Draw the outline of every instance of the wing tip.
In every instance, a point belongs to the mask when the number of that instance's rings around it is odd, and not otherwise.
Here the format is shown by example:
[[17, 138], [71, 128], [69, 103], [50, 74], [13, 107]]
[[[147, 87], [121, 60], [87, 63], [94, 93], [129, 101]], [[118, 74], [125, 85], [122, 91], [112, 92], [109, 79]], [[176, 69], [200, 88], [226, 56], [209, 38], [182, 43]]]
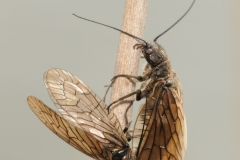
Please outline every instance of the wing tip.
[[35, 97], [31, 95], [27, 97], [27, 101], [32, 100], [30, 99], [35, 99]]

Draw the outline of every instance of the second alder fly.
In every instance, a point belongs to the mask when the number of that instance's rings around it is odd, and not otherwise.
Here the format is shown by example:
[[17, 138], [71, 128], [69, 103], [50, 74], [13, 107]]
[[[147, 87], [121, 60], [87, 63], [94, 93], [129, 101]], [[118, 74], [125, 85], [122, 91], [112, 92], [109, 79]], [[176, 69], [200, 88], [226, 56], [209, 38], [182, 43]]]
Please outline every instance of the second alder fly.
[[[147, 67], [151, 66], [143, 76], [119, 75], [113, 78], [115, 79], [119, 77], [134, 78], [140, 81], [145, 81], [150, 80], [144, 89], [136, 91], [125, 96], [114, 102], [107, 107], [103, 101], [87, 86], [79, 79], [70, 73], [60, 69], [52, 69], [46, 72], [44, 76], [44, 80], [50, 96], [52, 100], [58, 109], [58, 112], [53, 111], [42, 102], [33, 96], [28, 96], [28, 102], [30, 107], [40, 120], [51, 130], [57, 135], [72, 146], [94, 159], [101, 160], [183, 160], [185, 154], [187, 142], [186, 141], [186, 128], [185, 119], [182, 106], [182, 97], [180, 85], [176, 73], [172, 70], [170, 62], [164, 49], [156, 42], [158, 38], [179, 22], [188, 12], [192, 7], [195, 1], [194, 0], [191, 6], [183, 16], [167, 30], [155, 38], [153, 42], [147, 42], [139, 38], [121, 30], [93, 21], [74, 15], [80, 18], [112, 28], [121, 32], [137, 40], [143, 42], [134, 46], [136, 49], [140, 49], [148, 63]], [[133, 145], [132, 151], [116, 116], [112, 113], [108, 111], [111, 105], [120, 101], [136, 93], [136, 100], [146, 98], [146, 102], [141, 109], [138, 115], [133, 132]]]

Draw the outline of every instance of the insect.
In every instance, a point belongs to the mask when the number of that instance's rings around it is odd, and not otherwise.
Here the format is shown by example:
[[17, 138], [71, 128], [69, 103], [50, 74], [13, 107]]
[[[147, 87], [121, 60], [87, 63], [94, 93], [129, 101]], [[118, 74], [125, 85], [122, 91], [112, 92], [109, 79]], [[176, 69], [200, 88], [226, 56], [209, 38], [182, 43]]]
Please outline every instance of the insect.
[[[136, 91], [125, 96], [114, 102], [108, 106], [79, 79], [66, 71], [59, 69], [51, 69], [45, 73], [44, 78], [45, 83], [51, 98], [58, 109], [58, 113], [52, 110], [39, 100], [32, 96], [28, 96], [28, 103], [32, 110], [45, 125], [62, 139], [80, 151], [95, 159], [104, 160], [119, 160], [123, 159], [130, 160], [184, 160], [187, 143], [186, 134], [186, 124], [182, 106], [182, 96], [180, 84], [175, 72], [172, 69], [170, 62], [164, 49], [156, 41], [161, 36], [174, 26], [187, 14], [194, 4], [195, 0], [185, 14], [167, 30], [155, 38], [153, 42], [147, 42], [137, 37], [113, 27], [109, 26], [77, 16], [77, 17], [115, 29], [139, 41], [134, 47], [141, 50], [148, 63], [147, 67], [150, 67], [143, 76], [122, 75], [118, 75], [113, 78], [113, 81], [119, 77], [133, 78], [142, 81], [150, 80], [144, 89]], [[131, 149], [117, 118], [112, 112], [108, 112], [112, 105], [136, 93], [136, 101], [146, 97], [146, 102], [142, 107], [138, 115], [133, 131], [133, 143]]]
[[[108, 111], [113, 104], [120, 102], [126, 98], [136, 94], [136, 101], [143, 99], [141, 98], [146, 98], [146, 102], [142, 107], [138, 115], [133, 131], [132, 155], [133, 159], [142, 160], [182, 160], [184, 159], [187, 146], [187, 129], [186, 122], [183, 110], [183, 106], [181, 86], [176, 74], [172, 69], [171, 65], [166, 52], [161, 45], [155, 41], [179, 22], [190, 10], [195, 2], [194, 0], [189, 8], [181, 18], [165, 31], [154, 39], [153, 42], [147, 42], [128, 33], [126, 34], [136, 39], [141, 43], [133, 45], [135, 49], [140, 49], [148, 64], [146, 67], [146, 73], [142, 76], [125, 75], [123, 74], [115, 76], [112, 80], [112, 84], [117, 78], [122, 77], [130, 79], [135, 79], [139, 81], [150, 81], [145, 83], [146, 86], [143, 90], [139, 89], [115, 101], [108, 106]], [[98, 22], [91, 21], [91, 22], [98, 23]], [[127, 33], [120, 31], [125, 34]], [[76, 17], [83, 18], [78, 16]], [[103, 25], [108, 27], [107, 25]], [[109, 27], [114, 29], [113, 27]]]
[[141, 50], [151, 68], [145, 75], [136, 77], [127, 75], [119, 75], [115, 78], [121, 77], [134, 78], [140, 81], [145, 81], [150, 79], [150, 81], [143, 90], [138, 90], [125, 96], [114, 102], [112, 104], [116, 103], [136, 93], [136, 100], [141, 100], [142, 98], [146, 98], [146, 102], [141, 109], [138, 115], [133, 131], [133, 150], [132, 154], [136, 156], [138, 160], [146, 160], [150, 159], [165, 160], [180, 160], [184, 159], [187, 145], [187, 141], [186, 136], [187, 136], [185, 116], [184, 115], [182, 105], [182, 96], [180, 84], [175, 72], [172, 69], [170, 62], [164, 49], [154, 41], [150, 43], [142, 44], [137, 45]]
[[29, 96], [27, 100], [29, 105], [32, 110], [43, 123], [58, 136], [71, 145], [80, 151], [95, 159], [102, 160], [117, 160], [129, 157], [130, 149], [128, 143], [125, 137], [118, 120], [113, 113], [107, 113], [106, 106], [100, 98], [93, 92], [79, 79], [66, 71], [59, 69], [51, 69], [45, 73], [44, 80], [50, 96], [52, 100], [58, 108], [58, 113], [52, 110], [39, 100], [33, 96]]

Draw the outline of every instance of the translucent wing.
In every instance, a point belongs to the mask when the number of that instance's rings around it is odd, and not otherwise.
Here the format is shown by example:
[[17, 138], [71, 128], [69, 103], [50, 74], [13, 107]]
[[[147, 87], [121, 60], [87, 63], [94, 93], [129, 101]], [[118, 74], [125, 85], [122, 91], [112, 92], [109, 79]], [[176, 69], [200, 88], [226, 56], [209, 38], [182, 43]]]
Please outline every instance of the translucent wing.
[[54, 111], [48, 107], [46, 105], [36, 98], [32, 96], [29, 96], [27, 100], [29, 105], [32, 110], [41, 121], [53, 132], [66, 142], [68, 143], [75, 148], [80, 151], [95, 159], [104, 159], [104, 158], [101, 153], [101, 149], [99, 145], [97, 143], [97, 139], [92, 136], [93, 135], [86, 134], [83, 130], [78, 127], [74, 126], [74, 120], [71, 122], [65, 119], [71, 119], [71, 117], [64, 116], [64, 118], [59, 115]]
[[[51, 69], [45, 73], [44, 78], [45, 83], [52, 100], [54, 102], [63, 118], [74, 125], [79, 130], [81, 130], [81, 133], [87, 137], [86, 142], [84, 138], [83, 140], [85, 148], [90, 148], [92, 152], [87, 152], [83, 147], [80, 151], [84, 150], [84, 154], [85, 153], [96, 159], [112, 159], [114, 153], [117, 151], [128, 148], [128, 144], [123, 132], [117, 119], [115, 115], [111, 113], [109, 115], [106, 110], [106, 105], [80, 80], [76, 77], [67, 72], [60, 69]], [[88, 144], [88, 139], [90, 139], [95, 148]]]
[[[139, 150], [137, 157], [138, 160], [154, 159], [155, 160], [183, 160], [185, 155], [187, 144], [187, 138], [186, 124], [182, 106], [182, 95], [179, 81], [174, 72], [173, 80], [175, 81], [171, 87], [164, 87], [158, 82], [155, 86], [152, 93], [147, 99], [146, 102], [140, 111], [136, 121], [133, 133], [133, 150], [135, 153], [138, 148]], [[142, 134], [142, 127], [141, 126], [144, 121], [144, 129]], [[141, 134], [143, 138], [140, 141]]]
[[80, 80], [75, 76], [63, 70], [59, 69], [51, 69], [44, 74], [44, 81], [48, 90], [48, 92], [52, 100], [61, 113], [64, 111], [71, 115], [76, 121], [79, 117], [80, 119], [79, 125], [82, 121], [81, 114], [86, 115], [90, 115], [96, 117], [102, 121], [96, 122], [102, 127], [106, 125], [106, 128], [111, 128], [118, 131], [118, 135], [122, 133], [122, 129], [116, 116], [112, 113], [107, 111], [105, 103], [87, 86]]

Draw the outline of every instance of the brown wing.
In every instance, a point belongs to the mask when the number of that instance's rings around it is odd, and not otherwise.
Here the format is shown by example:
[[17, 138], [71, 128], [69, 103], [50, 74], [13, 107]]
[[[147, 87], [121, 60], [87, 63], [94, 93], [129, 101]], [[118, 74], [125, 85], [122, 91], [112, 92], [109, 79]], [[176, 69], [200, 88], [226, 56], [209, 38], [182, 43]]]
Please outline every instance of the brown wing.
[[112, 129], [118, 131], [117, 135], [121, 135], [122, 129], [118, 120], [116, 116], [111, 112], [109, 113], [107, 112], [105, 103], [86, 85], [79, 79], [73, 75], [63, 70], [59, 69], [51, 69], [44, 74], [44, 81], [48, 90], [48, 92], [52, 100], [60, 112], [64, 111], [73, 116], [76, 121], [79, 117], [80, 119], [79, 123], [82, 124], [81, 116], [86, 115], [91, 115], [98, 119], [102, 119], [98, 123], [101, 127], [106, 126], [106, 128], [110, 128], [111, 133], [113, 134]]
[[[52, 69], [45, 73], [44, 78], [45, 83], [48, 89], [48, 91], [53, 101], [57, 107], [60, 113], [64, 119], [71, 123], [85, 134], [85, 137], [91, 137], [92, 142], [96, 147], [99, 153], [91, 152], [90, 155], [95, 154], [96, 159], [102, 159], [103, 156], [105, 160], [106, 159], [111, 159], [113, 152], [126, 148], [127, 142], [125, 138], [122, 130], [116, 117], [113, 113], [108, 114], [106, 110], [106, 105], [80, 80], [74, 76], [67, 72], [60, 69]], [[85, 143], [86, 147], [91, 148], [86, 141]], [[79, 150], [81, 151], [85, 149]]]
[[83, 130], [75, 126], [74, 125], [74, 119], [70, 124], [70, 121], [65, 120], [67, 119], [71, 119], [71, 117], [64, 116], [66, 117], [64, 118], [59, 115], [54, 111], [48, 107], [46, 105], [36, 98], [30, 95], [27, 99], [29, 105], [32, 110], [41, 121], [53, 132], [66, 142], [68, 143], [75, 148], [80, 151], [95, 159], [105, 159], [102, 155], [101, 150], [102, 152], [102, 150], [101, 146], [96, 142], [98, 142], [96, 138], [95, 138], [91, 135], [86, 134]]
[[[134, 157], [137, 153], [138, 149], [141, 136], [144, 131], [143, 126], [144, 120], [145, 110], [145, 104], [143, 104], [140, 109], [135, 122], [132, 136], [132, 156]], [[146, 125], [144, 126], [145, 128], [146, 126]]]
[[136, 135], [137, 138], [133, 139], [133, 143], [136, 148], [137, 141], [139, 141], [139, 132], [141, 128], [139, 128], [141, 122], [145, 122], [144, 128], [143, 137], [140, 142], [138, 147], [139, 151], [137, 160], [183, 160], [185, 155], [187, 143], [186, 136], [187, 138], [186, 124], [182, 106], [182, 96], [181, 91], [180, 84], [176, 76], [174, 76], [174, 84], [170, 87], [163, 87], [157, 82], [152, 93], [147, 100], [145, 106], [141, 111], [137, 119], [139, 122], [136, 122], [133, 137]]

